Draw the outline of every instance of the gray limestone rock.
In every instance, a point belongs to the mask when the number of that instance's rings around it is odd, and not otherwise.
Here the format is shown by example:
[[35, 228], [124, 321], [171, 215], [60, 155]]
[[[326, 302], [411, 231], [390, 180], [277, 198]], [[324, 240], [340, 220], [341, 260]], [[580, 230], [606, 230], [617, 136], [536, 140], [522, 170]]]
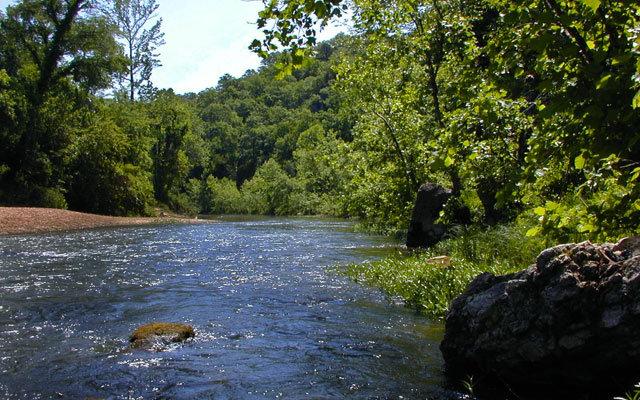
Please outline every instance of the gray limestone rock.
[[463, 294], [454, 300], [446, 319], [446, 331], [441, 347], [448, 373], [454, 376], [482, 375], [514, 386], [556, 389], [562, 387], [572, 390], [587, 391], [609, 387], [620, 387], [640, 378], [640, 250], [640, 238], [626, 238], [615, 244], [598, 245], [587, 242], [557, 246], [542, 252], [534, 265], [516, 274], [497, 276], [486, 273], [477, 277]]

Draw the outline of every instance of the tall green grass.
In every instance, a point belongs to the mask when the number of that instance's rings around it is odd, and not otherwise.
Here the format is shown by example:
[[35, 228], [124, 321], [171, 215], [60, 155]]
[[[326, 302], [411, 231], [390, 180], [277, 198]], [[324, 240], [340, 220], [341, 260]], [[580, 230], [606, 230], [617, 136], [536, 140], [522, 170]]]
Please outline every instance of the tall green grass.
[[639, 383], [635, 385], [633, 390], [629, 392], [626, 393], [624, 397], [614, 397], [614, 399], [612, 400], [640, 400], [640, 383]]
[[[417, 251], [410, 254], [397, 254], [381, 260], [360, 264], [348, 265], [343, 272], [355, 281], [382, 289], [389, 296], [402, 298], [406, 306], [433, 319], [443, 319], [452, 300], [463, 292], [471, 281], [481, 273], [505, 274], [521, 270], [532, 264], [537, 256], [546, 246], [545, 239], [538, 237], [527, 237], [523, 228], [512, 226], [499, 226], [484, 230], [478, 229], [458, 229], [452, 238], [448, 239], [425, 251]], [[445, 255], [451, 257], [451, 266], [445, 266], [437, 262], [429, 262], [431, 258]]]

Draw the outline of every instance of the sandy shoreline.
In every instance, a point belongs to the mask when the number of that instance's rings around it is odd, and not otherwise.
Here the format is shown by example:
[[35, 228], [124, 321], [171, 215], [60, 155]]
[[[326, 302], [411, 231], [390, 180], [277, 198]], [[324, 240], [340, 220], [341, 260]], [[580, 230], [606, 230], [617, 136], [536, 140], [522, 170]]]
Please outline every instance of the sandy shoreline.
[[176, 217], [115, 217], [83, 213], [57, 209], [22, 207], [0, 207], [0, 235], [12, 235], [80, 230], [104, 227], [118, 227], [173, 223], [188, 223], [205, 222], [201, 220]]

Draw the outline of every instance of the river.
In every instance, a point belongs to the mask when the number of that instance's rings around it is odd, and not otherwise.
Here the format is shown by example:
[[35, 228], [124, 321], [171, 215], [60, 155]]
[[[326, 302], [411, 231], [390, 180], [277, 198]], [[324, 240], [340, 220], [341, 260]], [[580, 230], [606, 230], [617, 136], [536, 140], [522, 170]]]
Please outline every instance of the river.
[[[187, 225], [106, 229], [54, 234], [0, 237], [0, 399], [247, 399], [418, 398], [453, 399], [462, 397], [443, 388], [442, 361], [438, 347], [443, 327], [390, 302], [375, 289], [362, 287], [335, 273], [333, 266], [366, 260], [392, 244], [387, 239], [354, 233], [346, 221], [303, 219], [258, 219]], [[156, 352], [129, 349], [128, 336], [139, 325], [154, 321], [184, 322], [195, 326], [196, 339]]]

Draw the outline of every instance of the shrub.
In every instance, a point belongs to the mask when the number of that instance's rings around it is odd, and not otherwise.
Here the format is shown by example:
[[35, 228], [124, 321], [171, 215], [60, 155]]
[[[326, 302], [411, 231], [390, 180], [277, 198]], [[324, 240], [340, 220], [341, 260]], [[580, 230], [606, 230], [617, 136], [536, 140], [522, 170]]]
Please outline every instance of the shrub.
[[275, 160], [271, 159], [258, 168], [253, 178], [245, 183], [242, 187], [249, 213], [273, 215], [291, 215], [300, 214], [303, 209], [300, 205], [300, 198], [304, 190], [300, 183], [289, 176]]
[[8, 183], [0, 181], [0, 204], [13, 205], [19, 204], [29, 206], [50, 208], [67, 209], [68, 205], [62, 189], [58, 188], [51, 188], [38, 186], [18, 185], [10, 182]]
[[66, 209], [68, 206], [65, 197], [59, 189], [53, 188], [44, 188], [38, 191], [38, 198], [39, 196], [38, 204], [43, 207], [49, 208]]
[[130, 144], [128, 138], [117, 125], [107, 118], [99, 117], [85, 134], [79, 138], [73, 147], [70, 166], [71, 178], [68, 194], [68, 199], [72, 207], [78, 210], [110, 215], [124, 215], [147, 214], [149, 205], [153, 202], [153, 189], [149, 173], [139, 166], [127, 163], [124, 160]]
[[234, 181], [230, 179], [226, 178], [219, 179], [209, 175], [204, 190], [204, 207], [207, 212], [218, 214], [241, 214], [247, 212], [247, 209], [243, 195], [238, 189]]
[[[528, 233], [532, 236], [542, 234], [553, 237], [561, 241], [575, 241], [587, 239], [602, 241], [613, 241], [622, 237], [640, 234], [640, 183], [640, 168], [637, 163], [619, 159], [617, 156], [613, 155], [599, 161], [597, 166], [590, 169], [584, 168], [585, 182], [579, 185], [576, 190], [546, 201], [529, 210], [522, 218], [536, 219]], [[575, 162], [581, 166], [584, 161]]]
[[197, 215], [199, 211], [197, 204], [195, 204], [187, 193], [169, 193], [169, 204], [170, 208], [178, 213], [188, 215]]

